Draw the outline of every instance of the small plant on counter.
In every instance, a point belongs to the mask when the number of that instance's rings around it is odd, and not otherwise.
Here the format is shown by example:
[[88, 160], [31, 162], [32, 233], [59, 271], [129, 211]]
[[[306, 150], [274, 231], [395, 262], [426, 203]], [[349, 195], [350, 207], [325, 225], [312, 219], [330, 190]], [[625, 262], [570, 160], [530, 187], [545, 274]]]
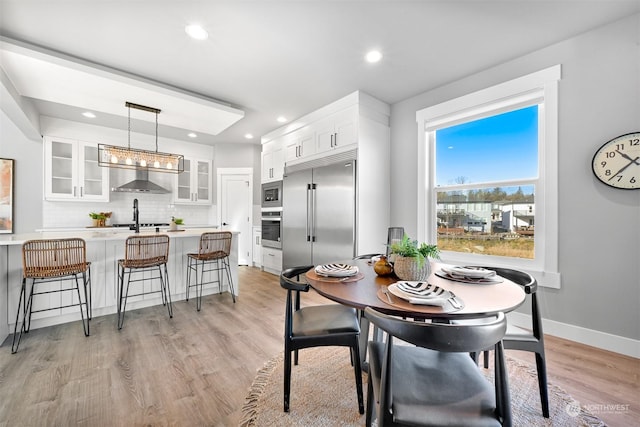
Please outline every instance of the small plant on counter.
[[416, 259], [420, 268], [427, 258], [439, 259], [440, 253], [438, 247], [435, 245], [429, 245], [425, 243], [418, 244], [418, 240], [412, 240], [409, 236], [405, 234], [400, 242], [393, 243], [391, 246], [391, 252], [399, 256]]
[[103, 213], [97, 213], [91, 212], [93, 213], [89, 213], [89, 215], [92, 219], [97, 220], [104, 220], [108, 217]]
[[183, 225], [183, 220], [182, 218], [178, 218], [172, 217], [172, 222], [173, 222], [177, 225]]

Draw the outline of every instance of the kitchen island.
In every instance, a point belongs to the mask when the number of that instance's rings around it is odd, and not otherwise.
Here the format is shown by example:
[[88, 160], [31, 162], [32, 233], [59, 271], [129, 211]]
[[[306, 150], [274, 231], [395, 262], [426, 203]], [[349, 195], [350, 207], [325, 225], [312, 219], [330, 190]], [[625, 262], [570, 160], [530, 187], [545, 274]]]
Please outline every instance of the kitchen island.
[[[126, 238], [135, 232], [128, 230], [106, 228], [75, 231], [39, 232], [11, 235], [0, 235], [0, 344], [13, 331], [22, 278], [22, 245], [26, 240], [42, 239], [81, 238], [86, 241], [87, 261], [91, 262], [91, 284], [93, 317], [117, 313], [117, 260], [124, 258], [125, 242]], [[231, 273], [236, 296], [239, 292], [238, 273], [238, 231], [213, 228], [188, 228], [173, 232], [160, 230], [159, 234], [167, 234], [170, 238], [170, 249], [168, 267], [169, 281], [172, 301], [186, 299], [186, 276], [187, 254], [197, 252], [200, 237], [203, 232], [224, 231], [231, 231], [233, 235], [230, 258]], [[79, 320], [80, 314], [78, 307], [70, 307], [32, 314], [31, 329], [34, 329]], [[77, 300], [77, 296], [70, 292], [56, 292], [34, 298], [34, 310], [63, 305]], [[162, 303], [160, 293], [129, 298], [127, 305], [127, 311]], [[204, 286], [202, 295], [228, 291], [228, 284], [225, 280], [224, 288], [220, 290], [218, 284], [209, 284]], [[157, 234], [154, 228], [140, 230], [139, 235]], [[189, 292], [194, 301], [194, 316], [196, 313], [194, 288]], [[52, 282], [42, 286], [60, 286], [60, 282]], [[154, 281], [143, 286], [160, 286]]]

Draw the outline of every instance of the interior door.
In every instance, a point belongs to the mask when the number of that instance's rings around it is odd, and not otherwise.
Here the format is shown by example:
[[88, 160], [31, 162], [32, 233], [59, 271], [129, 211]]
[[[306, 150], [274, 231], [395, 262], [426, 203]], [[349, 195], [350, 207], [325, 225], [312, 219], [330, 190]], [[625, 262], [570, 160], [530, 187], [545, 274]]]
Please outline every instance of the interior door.
[[242, 173], [240, 172], [247, 169], [231, 170], [226, 169], [222, 172], [218, 171], [219, 192], [218, 190], [219, 222], [220, 226], [227, 229], [235, 231], [239, 231], [238, 242], [238, 265], [250, 265], [252, 256], [252, 173]]

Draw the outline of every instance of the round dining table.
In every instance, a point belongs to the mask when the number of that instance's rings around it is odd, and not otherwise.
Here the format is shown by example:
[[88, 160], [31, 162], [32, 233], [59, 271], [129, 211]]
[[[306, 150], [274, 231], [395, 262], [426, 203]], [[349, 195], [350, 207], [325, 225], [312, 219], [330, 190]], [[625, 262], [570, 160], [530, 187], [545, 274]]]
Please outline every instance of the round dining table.
[[[447, 265], [432, 261], [432, 271], [427, 281], [429, 284], [436, 285], [454, 294], [456, 299], [452, 304], [448, 302], [441, 306], [414, 304], [396, 295], [389, 295], [383, 291], [390, 285], [401, 280], [394, 275], [380, 277], [374, 272], [372, 261], [365, 259], [346, 260], [337, 263], [353, 265], [358, 267], [358, 273], [350, 277], [329, 277], [318, 275], [313, 268], [305, 274], [309, 284], [316, 292], [333, 301], [362, 310], [367, 307], [392, 315], [418, 319], [434, 319], [449, 320], [475, 318], [493, 316], [500, 312], [509, 312], [519, 307], [525, 300], [525, 294], [522, 287], [505, 278], [498, 277], [496, 281], [467, 283], [442, 277], [440, 268]], [[461, 303], [457, 308], [453, 303]]]

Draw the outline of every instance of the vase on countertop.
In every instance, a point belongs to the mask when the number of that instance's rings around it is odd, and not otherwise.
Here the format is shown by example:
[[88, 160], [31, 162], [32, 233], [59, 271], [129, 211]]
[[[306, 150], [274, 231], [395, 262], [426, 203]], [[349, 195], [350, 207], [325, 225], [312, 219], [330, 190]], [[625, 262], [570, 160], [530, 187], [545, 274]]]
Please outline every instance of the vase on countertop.
[[172, 219], [170, 223], [169, 230], [170, 231], [175, 231], [177, 230], [177, 226], [176, 222]]

